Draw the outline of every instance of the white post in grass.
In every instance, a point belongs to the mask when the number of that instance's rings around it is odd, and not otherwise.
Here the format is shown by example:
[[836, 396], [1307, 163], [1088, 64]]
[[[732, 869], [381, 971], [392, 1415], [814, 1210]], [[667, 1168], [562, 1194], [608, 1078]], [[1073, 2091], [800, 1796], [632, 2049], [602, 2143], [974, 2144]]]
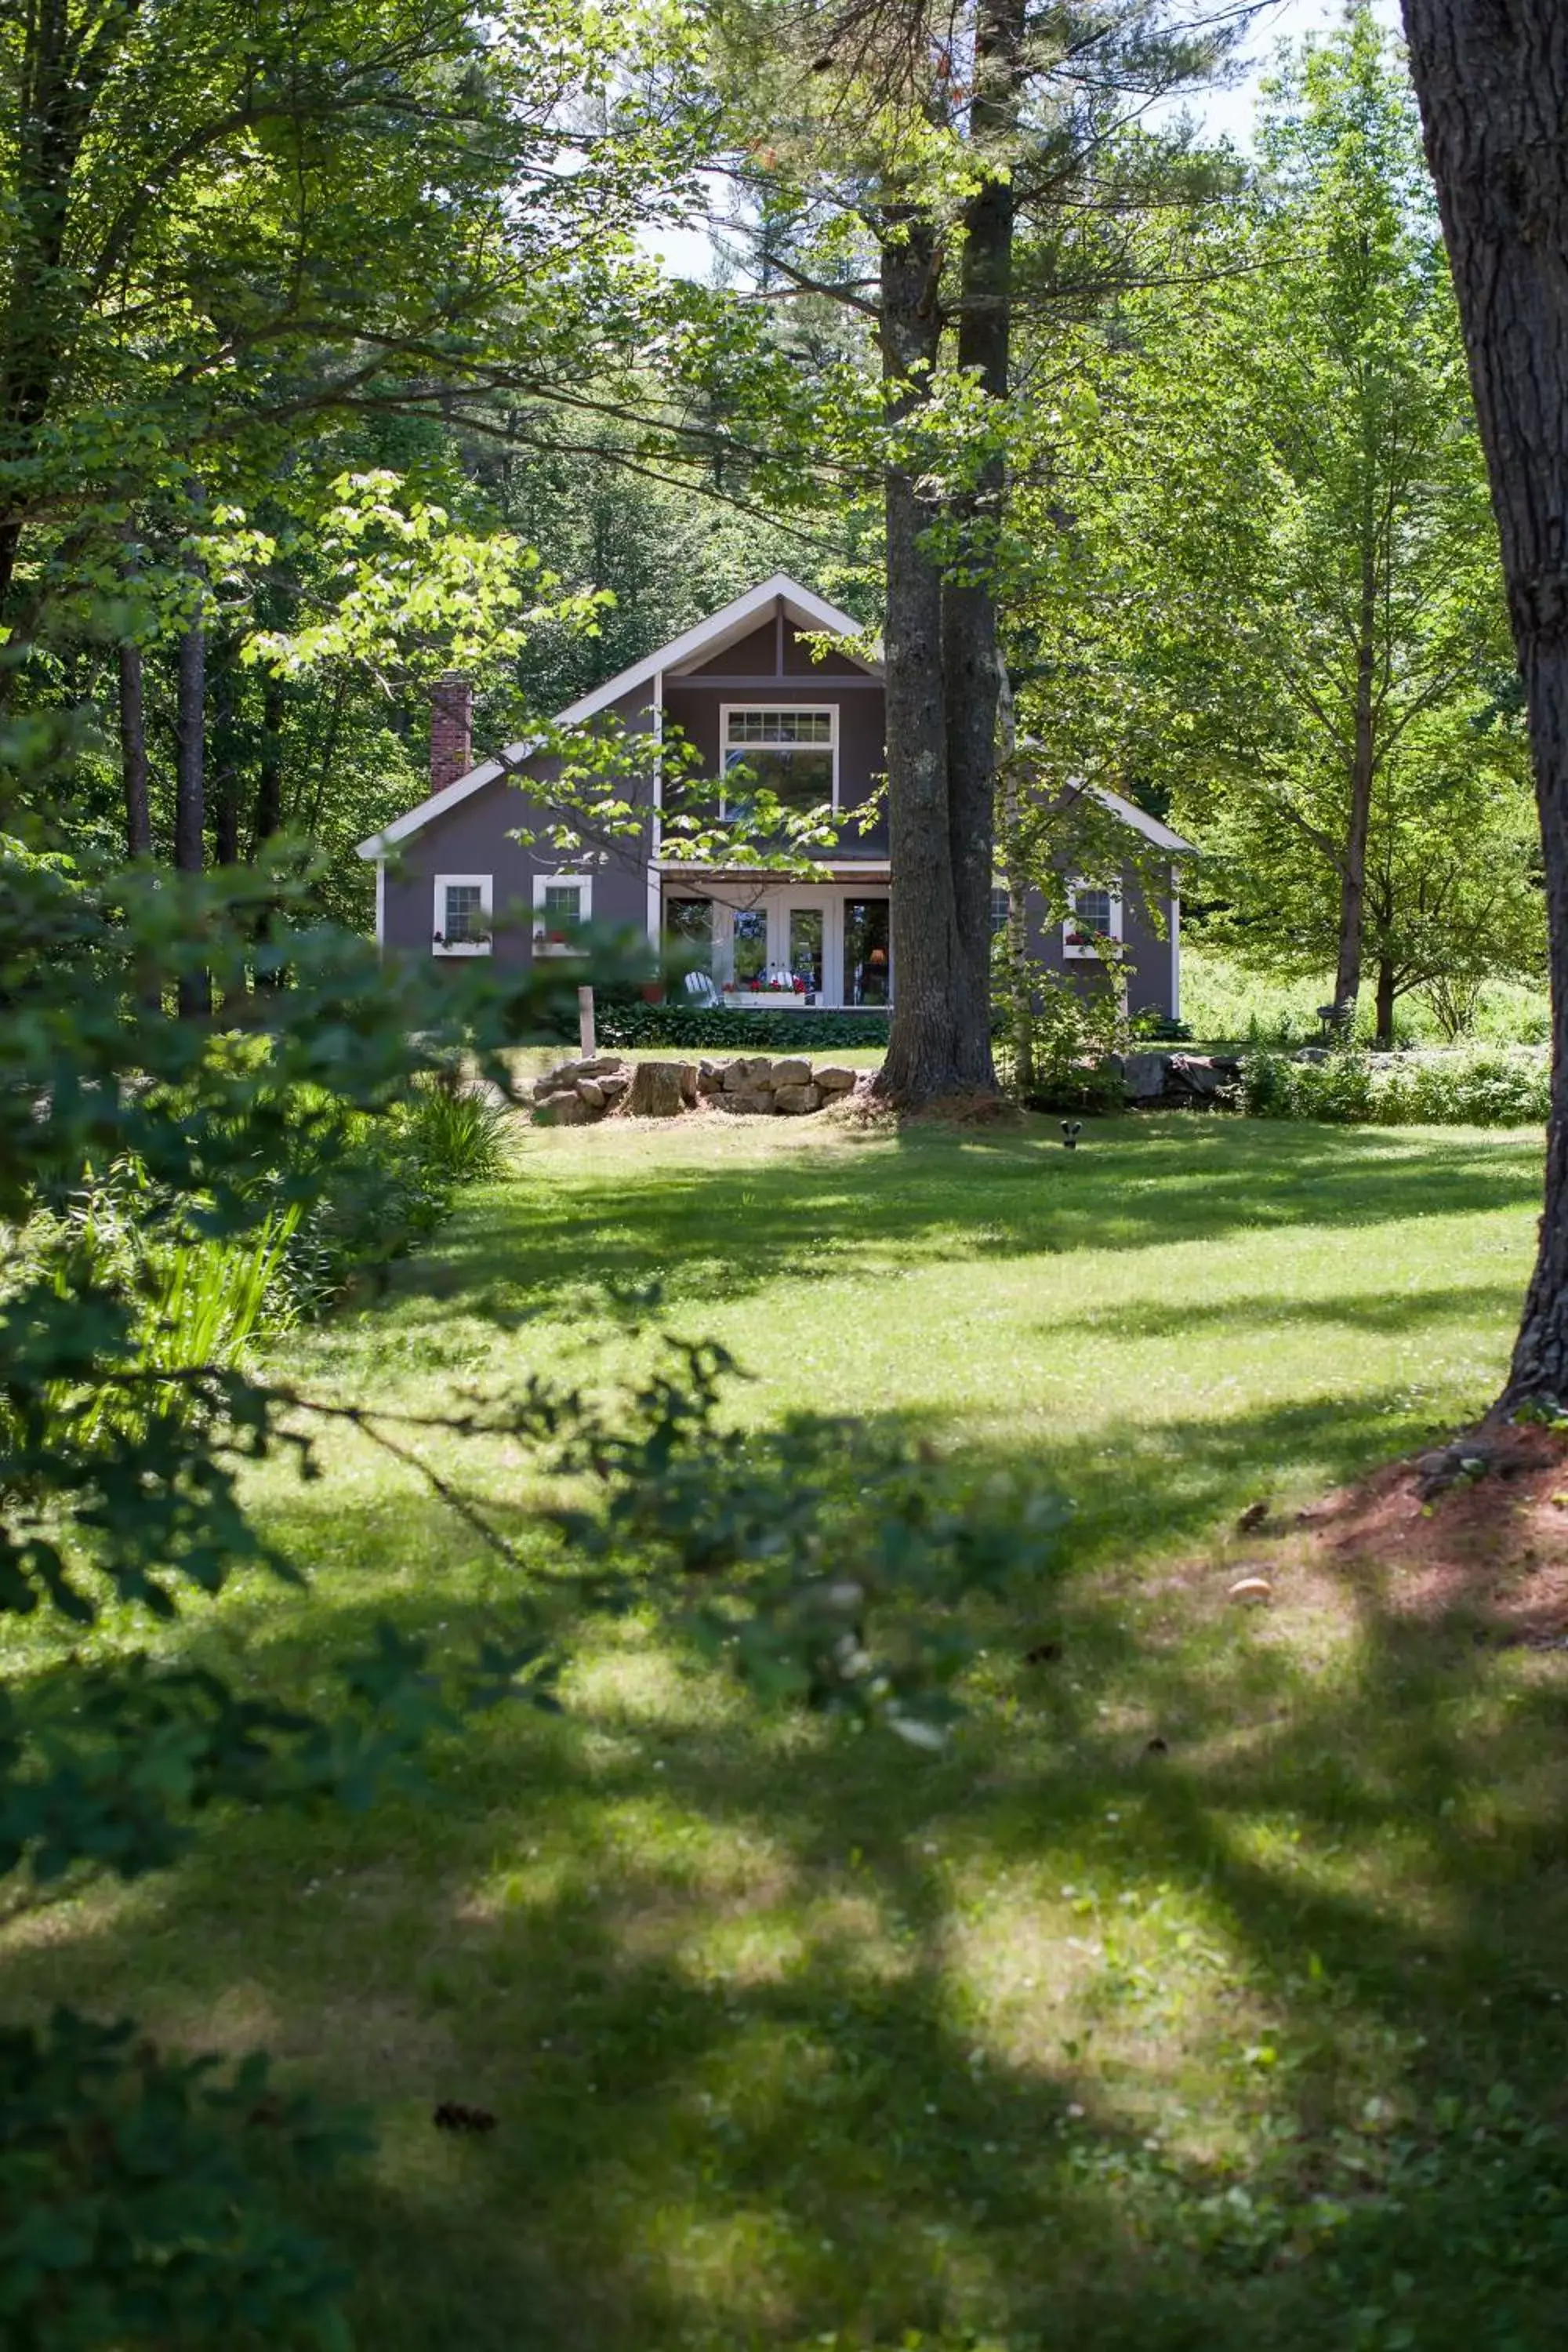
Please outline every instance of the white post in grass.
[[593, 987], [580, 987], [577, 992], [579, 1013], [580, 1039], [580, 1053], [584, 1059], [593, 1058], [596, 1054], [595, 1003]]

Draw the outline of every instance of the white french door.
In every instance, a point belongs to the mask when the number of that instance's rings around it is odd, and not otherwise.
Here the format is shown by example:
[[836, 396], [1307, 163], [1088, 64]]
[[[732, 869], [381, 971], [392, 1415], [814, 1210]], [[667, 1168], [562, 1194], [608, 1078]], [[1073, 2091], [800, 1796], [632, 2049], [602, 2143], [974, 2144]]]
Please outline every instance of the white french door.
[[712, 901], [712, 968], [715, 981], [742, 987], [781, 971], [806, 980], [805, 1003], [828, 1010], [856, 1003], [884, 1005], [889, 1002], [887, 885], [864, 890], [784, 886], [764, 888], [741, 901]]

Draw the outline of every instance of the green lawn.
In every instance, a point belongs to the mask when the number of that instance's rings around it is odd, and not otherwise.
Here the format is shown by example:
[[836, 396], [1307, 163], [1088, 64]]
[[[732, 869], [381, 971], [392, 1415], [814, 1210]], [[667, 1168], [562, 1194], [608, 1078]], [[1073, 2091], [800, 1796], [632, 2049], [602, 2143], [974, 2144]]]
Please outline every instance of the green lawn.
[[[289, 1371], [342, 1394], [428, 1405], [472, 1377], [634, 1363], [612, 1300], [657, 1278], [677, 1329], [721, 1337], [754, 1373], [736, 1408], [761, 1420], [795, 1404], [898, 1417], [960, 1466], [1023, 1465], [1074, 1500], [1068, 1542], [1016, 1621], [991, 1621], [966, 1727], [942, 1758], [761, 1711], [641, 1622], [584, 1638], [560, 1723], [503, 1710], [436, 1759], [439, 1803], [389, 1802], [364, 1819], [226, 1821], [176, 1874], [24, 1909], [0, 1937], [5, 2000], [134, 2006], [160, 2033], [236, 2049], [265, 2041], [305, 2080], [372, 2106], [379, 2152], [316, 2210], [360, 2264], [359, 2340], [376, 2352], [781, 2352], [818, 2346], [952, 2352], [1538, 2352], [1568, 2331], [1567, 1682], [1560, 1658], [1478, 1650], [1463, 1629], [1412, 1630], [1367, 1580], [1340, 1593], [1285, 1552], [1273, 1611], [1245, 1615], [1222, 1597], [1249, 1547], [1230, 1529], [1255, 1497], [1285, 1506], [1479, 1410], [1498, 1383], [1527, 1269], [1540, 1181], [1537, 1138], [1171, 1119], [1097, 1124], [1069, 1156], [1048, 1123], [971, 1136], [711, 1120], [526, 1136], [514, 1181], [486, 1192], [380, 1306], [289, 1344]], [[309, 1689], [377, 1613], [456, 1633], [505, 1599], [505, 1574], [406, 1477], [345, 1434], [313, 1488], [258, 1474], [268, 1524], [319, 1579], [305, 1599], [247, 1582], [179, 1637], [271, 1683]], [[494, 2108], [494, 2136], [454, 2141], [428, 2122], [443, 2097]], [[521, 1509], [526, 1467], [498, 1451], [477, 1473], [499, 1509]]]

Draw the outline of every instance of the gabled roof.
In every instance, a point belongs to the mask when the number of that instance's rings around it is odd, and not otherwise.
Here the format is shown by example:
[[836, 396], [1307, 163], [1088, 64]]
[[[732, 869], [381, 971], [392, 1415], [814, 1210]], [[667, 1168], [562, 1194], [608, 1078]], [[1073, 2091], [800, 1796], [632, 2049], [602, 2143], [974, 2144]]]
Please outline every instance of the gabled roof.
[[[681, 673], [723, 650], [759, 625], [780, 598], [787, 615], [805, 630], [846, 636], [861, 635], [859, 625], [849, 615], [784, 572], [776, 573], [554, 715], [553, 726], [572, 726], [595, 716], [635, 689], [668, 673]], [[507, 747], [501, 757], [481, 762], [356, 846], [363, 859], [374, 859], [471, 795], [515, 769], [536, 746], [527, 740]]]
[[1159, 820], [1109, 787], [1096, 785], [1090, 787], [1099, 800], [1115, 815], [1154, 845], [1175, 854], [1194, 856], [1200, 855], [1195, 845]]

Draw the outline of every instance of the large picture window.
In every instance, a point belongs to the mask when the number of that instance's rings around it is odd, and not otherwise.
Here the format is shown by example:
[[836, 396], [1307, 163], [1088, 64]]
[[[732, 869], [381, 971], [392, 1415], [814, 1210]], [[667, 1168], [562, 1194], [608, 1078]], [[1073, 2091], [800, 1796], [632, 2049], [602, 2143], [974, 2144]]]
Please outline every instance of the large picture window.
[[721, 715], [726, 813], [734, 814], [750, 795], [748, 787], [765, 789], [788, 809], [801, 814], [825, 804], [837, 806], [837, 709], [725, 707]]

